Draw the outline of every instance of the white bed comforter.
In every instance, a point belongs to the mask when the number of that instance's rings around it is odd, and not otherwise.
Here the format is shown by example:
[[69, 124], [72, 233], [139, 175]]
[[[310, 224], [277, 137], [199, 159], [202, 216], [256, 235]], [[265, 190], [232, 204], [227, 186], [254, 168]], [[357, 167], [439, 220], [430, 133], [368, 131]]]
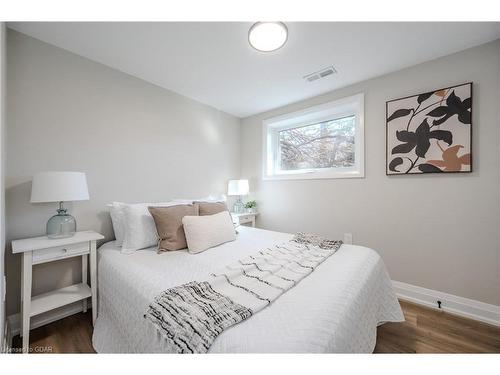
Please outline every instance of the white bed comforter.
[[[343, 245], [338, 251], [324, 262], [311, 274], [259, 313], [222, 333], [211, 346], [210, 353], [331, 352], [373, 352], [376, 340], [376, 327], [384, 322], [405, 320], [381, 258], [376, 252], [368, 248], [351, 245]], [[289, 240], [293, 235], [240, 226], [237, 240], [195, 255], [180, 251], [158, 254], [153, 248], [139, 251], [130, 255], [121, 254], [113, 242], [106, 243], [98, 251], [98, 318], [94, 329], [93, 340], [94, 348], [101, 353], [112, 352], [145, 353], [165, 352], [165, 343], [157, 331], [143, 316], [148, 304], [163, 290], [195, 280], [203, 280], [210, 273], [244, 256], [250, 255], [273, 244]]]

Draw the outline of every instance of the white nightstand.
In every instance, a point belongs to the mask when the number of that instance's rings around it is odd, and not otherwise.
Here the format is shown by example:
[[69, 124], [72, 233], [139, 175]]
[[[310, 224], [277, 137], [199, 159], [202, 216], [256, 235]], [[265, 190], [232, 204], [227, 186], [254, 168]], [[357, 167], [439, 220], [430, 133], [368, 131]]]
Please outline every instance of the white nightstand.
[[[84, 313], [87, 309], [87, 298], [92, 296], [92, 315], [94, 324], [97, 316], [97, 286], [96, 241], [105, 237], [95, 231], [82, 231], [76, 233], [73, 237], [61, 239], [50, 239], [46, 236], [12, 241], [12, 253], [22, 253], [21, 304], [21, 332], [23, 339], [23, 352], [28, 352], [29, 342], [30, 318], [37, 315], [74, 302], [82, 301]], [[82, 283], [77, 284], [32, 297], [31, 293], [32, 277], [32, 265], [51, 262], [76, 256], [82, 256]], [[90, 268], [91, 288], [87, 283], [87, 266], [90, 253]]]
[[232, 219], [234, 224], [236, 225], [240, 225], [248, 223], [250, 223], [252, 227], [255, 227], [256, 215], [257, 217], [258, 213], [231, 213]]

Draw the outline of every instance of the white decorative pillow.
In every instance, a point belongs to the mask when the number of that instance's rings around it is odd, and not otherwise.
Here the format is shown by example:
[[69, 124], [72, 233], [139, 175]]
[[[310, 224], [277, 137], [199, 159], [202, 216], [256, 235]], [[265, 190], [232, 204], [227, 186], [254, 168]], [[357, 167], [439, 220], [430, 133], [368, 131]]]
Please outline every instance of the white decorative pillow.
[[212, 247], [237, 239], [231, 217], [228, 211], [224, 211], [213, 215], [199, 216], [184, 216], [182, 221], [189, 253], [199, 253]]
[[157, 245], [158, 240], [156, 228], [153, 218], [148, 210], [148, 206], [153, 206], [157, 207], [166, 206], [179, 205], [179, 202], [167, 202], [163, 203], [150, 203], [124, 204], [123, 209], [124, 215], [123, 219], [124, 225], [124, 235], [121, 252], [127, 254], [133, 253], [138, 250], [150, 247]]
[[124, 214], [124, 206], [127, 204], [120, 202], [114, 202], [108, 205], [109, 209], [116, 241], [114, 243], [118, 246], [122, 246], [125, 231]]

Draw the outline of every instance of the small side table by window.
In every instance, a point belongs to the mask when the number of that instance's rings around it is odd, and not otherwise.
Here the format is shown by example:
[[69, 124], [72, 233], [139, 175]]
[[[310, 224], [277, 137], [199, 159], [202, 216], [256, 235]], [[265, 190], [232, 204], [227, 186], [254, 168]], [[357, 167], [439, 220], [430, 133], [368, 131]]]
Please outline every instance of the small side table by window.
[[253, 227], [255, 227], [256, 217], [259, 213], [231, 213], [232, 219], [234, 224], [236, 225], [249, 224]]
[[[12, 250], [13, 254], [22, 253], [21, 303], [21, 329], [23, 352], [27, 353], [29, 349], [30, 318], [37, 315], [78, 301], [82, 301], [83, 312], [87, 312], [87, 298], [92, 297], [92, 315], [94, 324], [97, 316], [97, 274], [96, 241], [105, 237], [95, 231], [82, 231], [76, 233], [73, 237], [61, 239], [50, 239], [46, 236], [12, 241]], [[50, 262], [77, 256], [82, 256], [82, 282], [77, 284], [32, 297], [31, 293], [32, 279], [32, 265]], [[87, 283], [87, 267], [90, 254], [90, 269], [91, 287]]]

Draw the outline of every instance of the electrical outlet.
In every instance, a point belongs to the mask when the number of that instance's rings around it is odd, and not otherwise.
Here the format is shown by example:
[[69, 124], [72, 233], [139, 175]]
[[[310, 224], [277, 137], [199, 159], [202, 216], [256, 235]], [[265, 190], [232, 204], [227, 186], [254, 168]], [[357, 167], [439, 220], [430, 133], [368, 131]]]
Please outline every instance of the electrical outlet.
[[346, 244], [352, 244], [353, 242], [353, 238], [352, 233], [344, 233], [344, 238], [343, 242]]

